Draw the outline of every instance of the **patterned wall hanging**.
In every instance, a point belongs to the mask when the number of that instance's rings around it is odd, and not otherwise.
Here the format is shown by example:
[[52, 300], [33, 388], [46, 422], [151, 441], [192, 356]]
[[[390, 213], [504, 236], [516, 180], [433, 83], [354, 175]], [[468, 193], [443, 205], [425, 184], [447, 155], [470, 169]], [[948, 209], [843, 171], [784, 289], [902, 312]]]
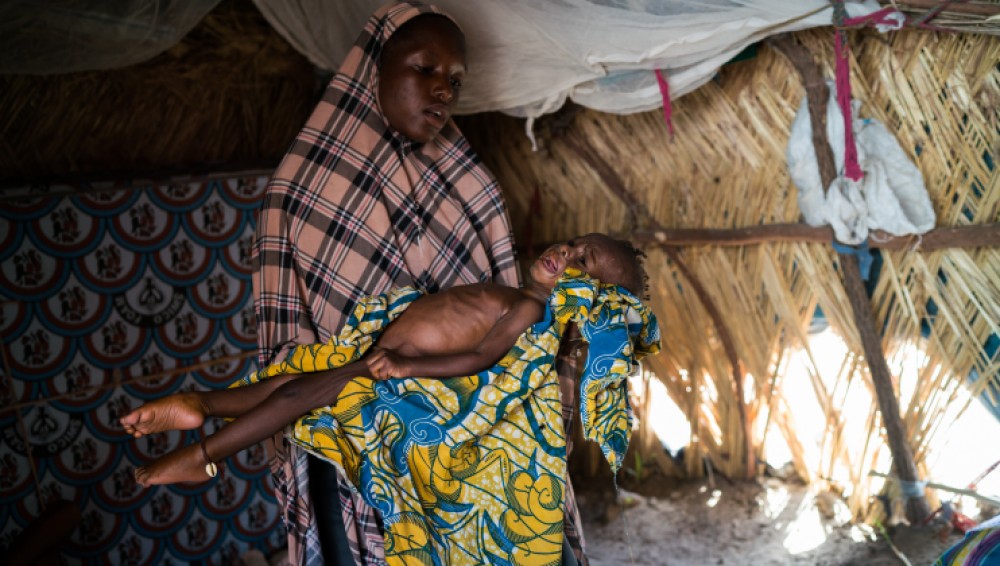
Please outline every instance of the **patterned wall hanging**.
[[132, 481], [134, 468], [216, 429], [220, 422], [208, 422], [204, 430], [165, 433], [135, 440], [125, 435], [116, 419], [144, 402], [183, 390], [221, 388], [256, 367], [256, 334], [252, 300], [250, 251], [259, 201], [268, 178], [265, 171], [227, 177], [174, 179], [167, 183], [115, 183], [6, 189], [0, 196], [0, 334], [3, 350], [0, 431], [0, 547], [8, 546], [47, 503], [61, 498], [76, 502], [83, 518], [62, 554], [68, 563], [169, 564], [197, 561], [228, 565], [251, 547], [267, 552], [285, 544], [263, 446], [256, 446], [231, 458], [225, 475], [205, 483], [141, 488]]

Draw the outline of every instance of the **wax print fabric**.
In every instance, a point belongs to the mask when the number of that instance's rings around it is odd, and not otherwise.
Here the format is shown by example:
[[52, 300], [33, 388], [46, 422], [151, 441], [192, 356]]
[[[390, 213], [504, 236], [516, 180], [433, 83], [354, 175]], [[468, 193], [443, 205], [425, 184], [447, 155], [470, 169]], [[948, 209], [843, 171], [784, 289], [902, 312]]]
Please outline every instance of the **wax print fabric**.
[[[625, 380], [639, 357], [658, 351], [659, 332], [654, 314], [626, 291], [572, 271], [565, 274], [553, 292], [545, 318], [528, 329], [497, 365], [476, 375], [444, 379], [408, 378], [379, 381], [358, 377], [345, 387], [336, 405], [315, 410], [295, 423], [294, 442], [340, 466], [367, 502], [384, 517], [386, 561], [390, 563], [464, 563], [557, 564], [561, 560], [566, 486], [565, 437], [563, 431], [558, 379], [553, 365], [565, 327], [575, 321], [590, 344], [581, 385], [581, 406], [585, 437], [598, 441], [614, 470], [620, 466], [632, 427]], [[326, 343], [295, 347], [285, 360], [249, 376], [237, 385], [249, 384], [276, 375], [321, 371], [358, 360], [376, 341], [384, 328], [422, 294], [410, 287], [361, 300], [339, 336]]]
[[[134, 470], [213, 432], [218, 423], [210, 418], [197, 430], [164, 432], [136, 439], [123, 431], [119, 419], [144, 403], [186, 390], [218, 390], [257, 369], [250, 253], [256, 211], [268, 180], [268, 172], [250, 171], [219, 175], [179, 175], [151, 180], [140, 177], [5, 187], [0, 212], [0, 337], [4, 350], [0, 384], [0, 488], [0, 549], [9, 546], [47, 510], [65, 500], [74, 503], [81, 521], [60, 550], [62, 564], [234, 564], [251, 548], [269, 555], [287, 544], [263, 445], [255, 445], [227, 460], [225, 476], [201, 483], [141, 487], [134, 482]], [[0, 550], [0, 564], [10, 561]]]
[[1000, 515], [982, 523], [969, 531], [962, 540], [952, 546], [935, 561], [934, 566], [986, 566], [1000, 562]]

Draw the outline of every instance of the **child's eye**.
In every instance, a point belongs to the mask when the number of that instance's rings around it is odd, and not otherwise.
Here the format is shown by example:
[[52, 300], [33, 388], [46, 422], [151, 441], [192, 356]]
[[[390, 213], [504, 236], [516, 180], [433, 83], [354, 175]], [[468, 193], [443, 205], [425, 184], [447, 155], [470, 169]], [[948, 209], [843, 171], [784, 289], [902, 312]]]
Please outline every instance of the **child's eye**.
[[452, 88], [457, 91], [462, 89], [463, 84], [461, 80], [461, 79], [456, 78], [452, 78], [450, 83]]

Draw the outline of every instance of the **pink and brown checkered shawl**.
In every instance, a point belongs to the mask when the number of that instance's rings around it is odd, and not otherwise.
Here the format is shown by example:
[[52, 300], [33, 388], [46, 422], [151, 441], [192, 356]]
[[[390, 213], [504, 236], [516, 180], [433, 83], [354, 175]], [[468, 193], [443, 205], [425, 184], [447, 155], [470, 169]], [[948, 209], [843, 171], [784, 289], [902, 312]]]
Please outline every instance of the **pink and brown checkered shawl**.
[[383, 292], [394, 286], [412, 285], [430, 292], [460, 284], [491, 280], [514, 287], [518, 284], [510, 225], [498, 185], [452, 121], [433, 141], [419, 146], [390, 128], [377, 103], [378, 59], [386, 40], [404, 22], [421, 13], [436, 11], [433, 7], [403, 3], [381, 9], [373, 15], [273, 177], [264, 198], [257, 228], [254, 287], [261, 363], [271, 362], [292, 344], [324, 342], [341, 327], [355, 301], [364, 295]]
[[[510, 224], [498, 185], [452, 121], [433, 141], [419, 146], [390, 128], [377, 102], [378, 60], [387, 39], [401, 24], [422, 13], [439, 12], [431, 6], [402, 3], [379, 9], [369, 21], [270, 182], [260, 210], [253, 253], [255, 306], [258, 325], [259, 362], [264, 365], [279, 359], [295, 344], [324, 342], [341, 328], [357, 298], [408, 284], [430, 292], [460, 284], [491, 280], [511, 286], [519, 285]], [[286, 521], [293, 563], [313, 563], [320, 554], [308, 497], [304, 455], [279, 451], [272, 465]], [[355, 558], [362, 563], [379, 563], [381, 538], [375, 517], [356, 513], [347, 529]]]
[[[371, 18], [274, 175], [262, 203], [253, 251], [255, 304], [258, 326], [259, 361], [263, 366], [280, 358], [295, 344], [323, 342], [340, 329], [355, 301], [361, 296], [383, 292], [394, 286], [412, 285], [431, 292], [458, 284], [490, 280], [513, 286], [518, 284], [510, 224], [497, 183], [452, 122], [432, 142], [417, 146], [389, 128], [377, 102], [377, 62], [385, 42], [400, 25], [419, 14], [439, 11], [427, 5], [403, 3], [381, 8]], [[323, 564], [308, 487], [306, 454], [283, 439], [271, 462], [287, 533], [292, 564]], [[357, 564], [384, 564], [383, 542], [379, 518], [343, 481], [339, 488], [350, 551]], [[566, 537], [576, 556], [586, 563], [575, 499], [567, 498]], [[574, 379], [575, 367], [559, 363], [560, 379]], [[572, 409], [565, 424], [569, 431]]]

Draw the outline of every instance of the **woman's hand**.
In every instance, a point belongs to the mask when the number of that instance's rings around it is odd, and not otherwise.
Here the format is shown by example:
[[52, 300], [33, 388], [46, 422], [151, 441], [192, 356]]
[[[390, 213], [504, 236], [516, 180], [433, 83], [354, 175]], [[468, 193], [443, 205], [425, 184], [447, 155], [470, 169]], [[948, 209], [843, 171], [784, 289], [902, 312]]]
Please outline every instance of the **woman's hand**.
[[403, 377], [408, 377], [411, 372], [408, 362], [408, 358], [388, 349], [375, 348], [365, 359], [369, 370], [371, 372], [373, 379], [380, 380]]

